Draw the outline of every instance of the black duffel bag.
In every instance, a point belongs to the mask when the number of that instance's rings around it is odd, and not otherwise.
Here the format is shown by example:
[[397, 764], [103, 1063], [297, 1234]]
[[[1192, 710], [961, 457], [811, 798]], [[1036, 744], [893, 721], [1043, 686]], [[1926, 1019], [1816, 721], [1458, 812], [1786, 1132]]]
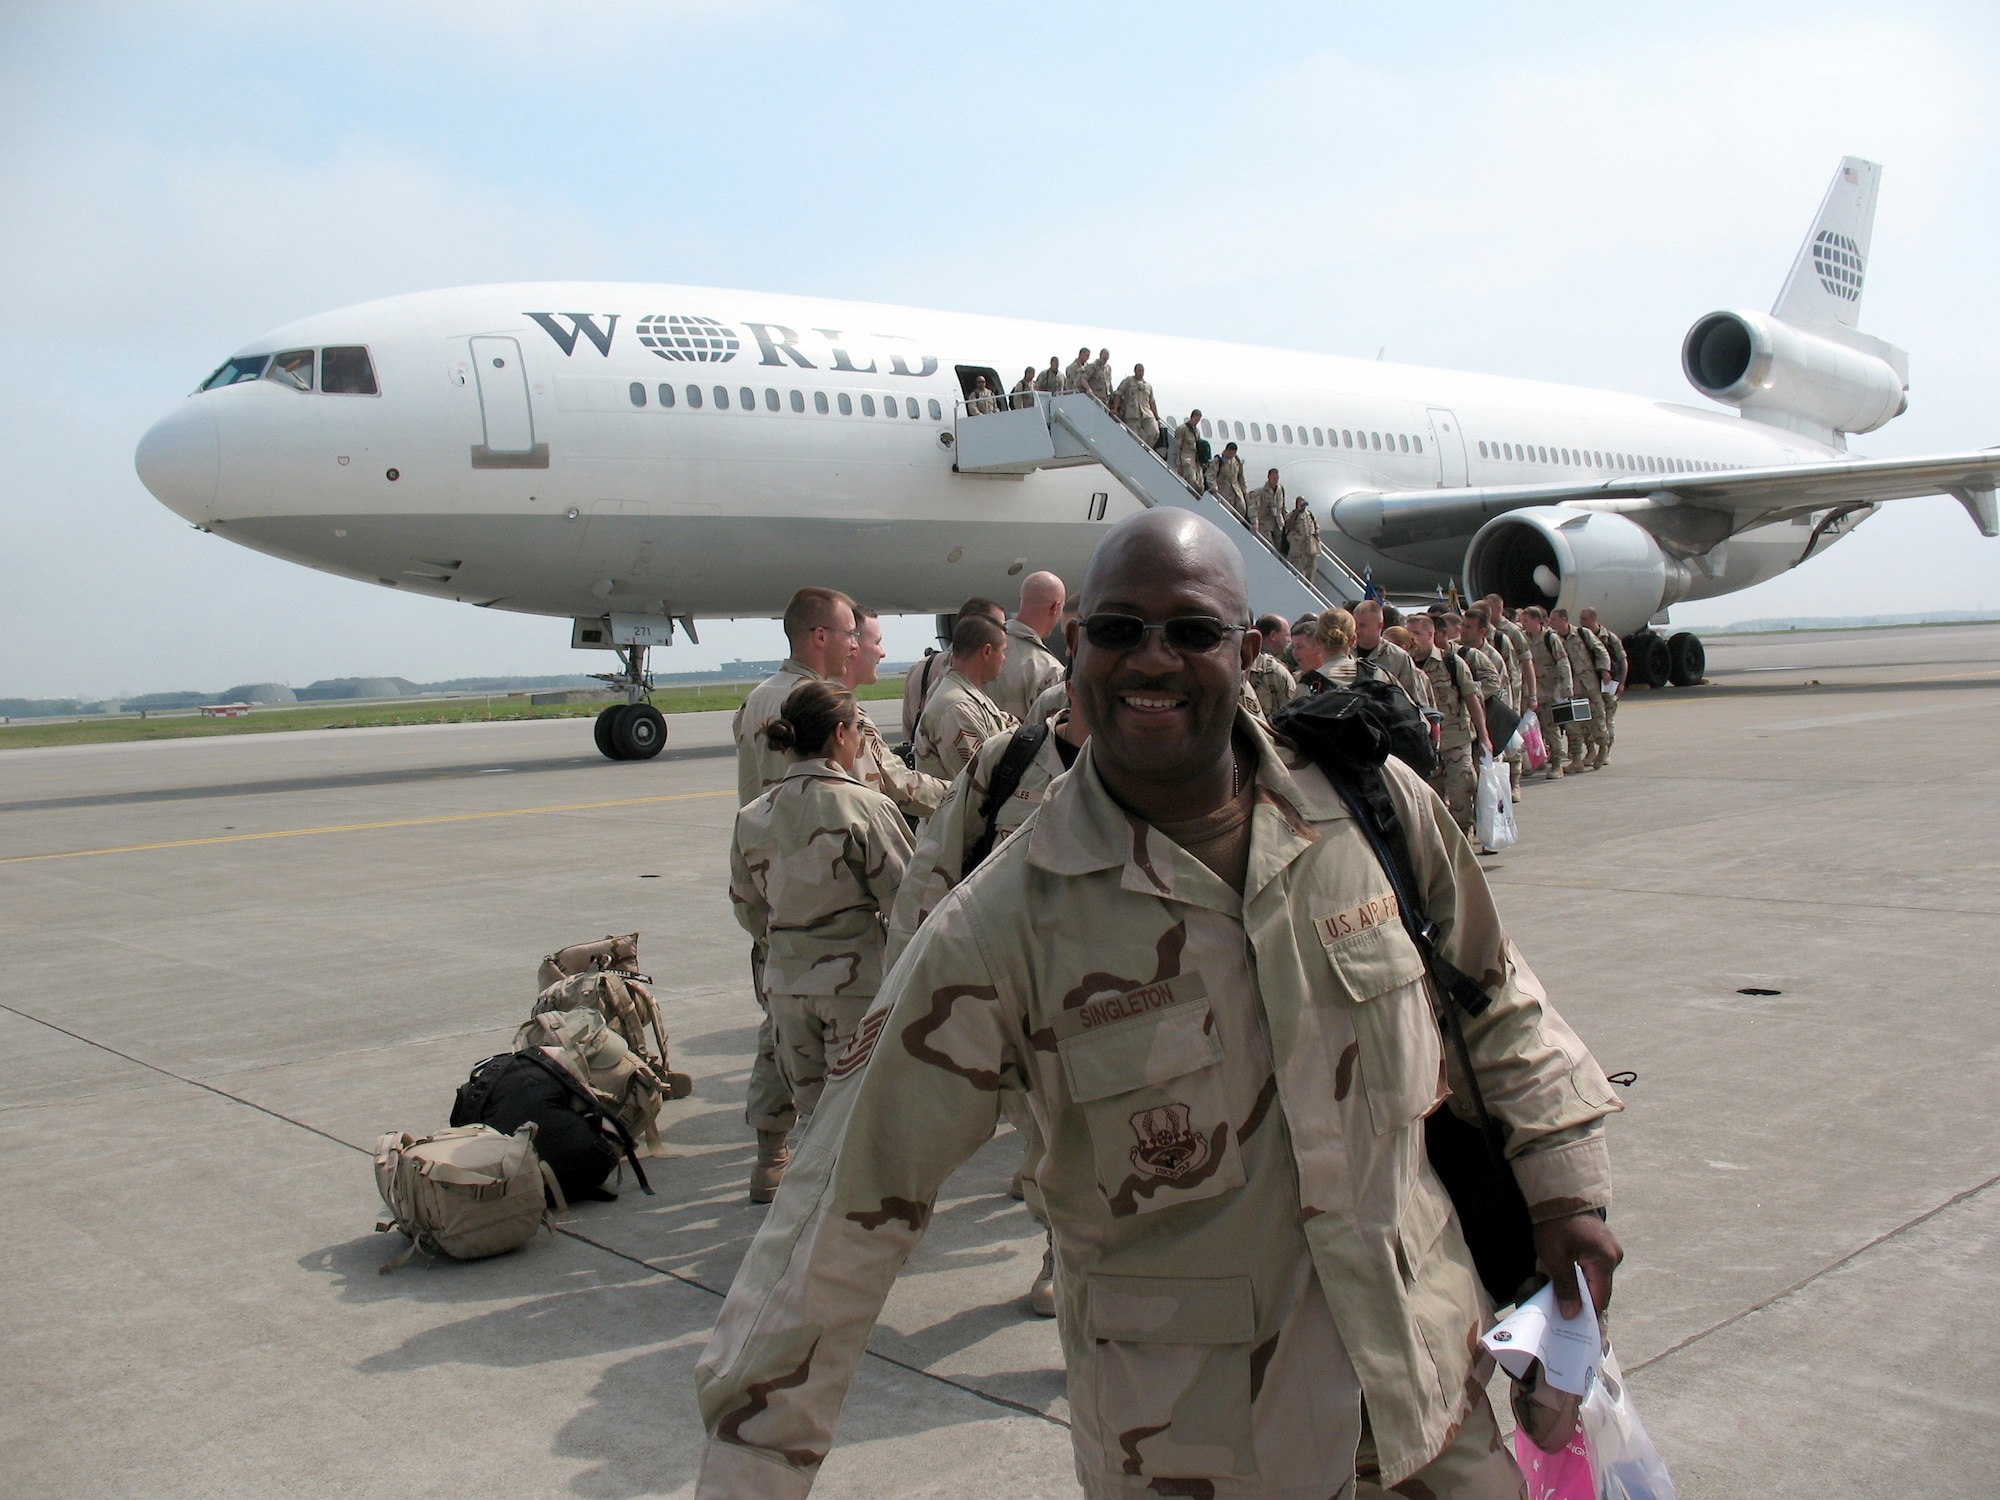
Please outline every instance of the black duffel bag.
[[1462, 1232], [1483, 1284], [1498, 1305], [1510, 1304], [1536, 1271], [1532, 1224], [1524, 1197], [1505, 1155], [1505, 1129], [1489, 1114], [1463, 1032], [1460, 1011], [1476, 1017], [1488, 1007], [1491, 998], [1437, 950], [1437, 928], [1429, 919], [1410, 860], [1407, 841], [1382, 768], [1392, 744], [1400, 733], [1372, 696], [1336, 689], [1283, 706], [1272, 718], [1273, 727], [1319, 766], [1355, 817], [1394, 890], [1405, 929], [1417, 947], [1432, 982], [1438, 1023], [1466, 1085], [1476, 1122], [1462, 1121], [1447, 1103], [1424, 1119], [1427, 1159], [1455, 1205]]
[[568, 1200], [612, 1201], [617, 1196], [601, 1186], [624, 1156], [644, 1193], [653, 1192], [636, 1157], [636, 1143], [620, 1121], [562, 1065], [535, 1048], [491, 1056], [476, 1065], [466, 1083], [458, 1088], [449, 1122], [453, 1127], [483, 1123], [505, 1134], [513, 1134], [521, 1124], [532, 1119], [538, 1127], [534, 1145], [541, 1160], [551, 1168]]

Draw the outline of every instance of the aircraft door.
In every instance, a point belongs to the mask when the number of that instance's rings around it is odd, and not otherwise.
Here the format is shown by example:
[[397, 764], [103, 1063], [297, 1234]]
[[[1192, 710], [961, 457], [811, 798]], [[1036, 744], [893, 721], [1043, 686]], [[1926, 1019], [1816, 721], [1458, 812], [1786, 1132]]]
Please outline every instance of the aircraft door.
[[489, 453], [528, 454], [535, 446], [532, 415], [527, 380], [518, 342], [509, 336], [471, 337], [470, 346], [477, 380], [484, 430], [484, 445]]
[[1433, 433], [1434, 448], [1438, 456], [1440, 469], [1439, 488], [1465, 487], [1468, 482], [1468, 461], [1458, 420], [1453, 412], [1447, 409], [1430, 408], [1428, 414]]

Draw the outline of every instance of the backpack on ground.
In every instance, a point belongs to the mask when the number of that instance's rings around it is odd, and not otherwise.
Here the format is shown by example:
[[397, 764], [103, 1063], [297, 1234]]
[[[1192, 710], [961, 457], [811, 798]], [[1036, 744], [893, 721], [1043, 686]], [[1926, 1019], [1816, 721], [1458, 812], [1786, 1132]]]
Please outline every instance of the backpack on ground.
[[1274, 717], [1274, 729], [1315, 762], [1355, 818], [1395, 893], [1403, 925], [1422, 957], [1433, 993], [1434, 1018], [1464, 1080], [1474, 1120], [1462, 1120], [1448, 1102], [1424, 1120], [1426, 1155], [1456, 1208], [1462, 1233], [1483, 1283], [1498, 1305], [1506, 1305], [1536, 1272], [1531, 1220], [1521, 1189], [1505, 1156], [1505, 1129], [1489, 1114], [1463, 1031], [1460, 1013], [1476, 1017], [1490, 1005], [1490, 996], [1437, 950], [1437, 929], [1422, 903], [1406, 837], [1383, 770], [1395, 732], [1389, 717], [1367, 700], [1327, 703], [1343, 695], [1331, 692], [1285, 705]]
[[530, 1015], [584, 1008], [598, 1011], [660, 1080], [667, 1099], [685, 1098], [692, 1090], [692, 1079], [669, 1068], [669, 1041], [648, 976], [637, 971], [638, 932], [563, 948], [543, 959], [537, 981], [542, 985]]
[[387, 1213], [376, 1225], [377, 1232], [401, 1231], [412, 1243], [379, 1269], [383, 1275], [396, 1270], [417, 1252], [469, 1260], [506, 1253], [527, 1242], [545, 1223], [553, 1230], [548, 1214], [550, 1200], [558, 1211], [568, 1208], [553, 1171], [537, 1157], [535, 1125], [527, 1124], [510, 1136], [479, 1123], [416, 1138], [399, 1131], [381, 1136], [375, 1153], [375, 1176]]
[[516, 1051], [555, 1048], [566, 1054], [573, 1068], [585, 1078], [591, 1090], [607, 1101], [613, 1114], [639, 1144], [642, 1154], [662, 1155], [657, 1118], [665, 1098], [677, 1097], [646, 1061], [633, 1052], [621, 1036], [593, 1009], [579, 1009], [565, 1012], [549, 1011], [533, 1016], [516, 1032]]
[[565, 977], [603, 970], [614, 970], [628, 974], [637, 975], [638, 932], [623, 935], [608, 935], [600, 941], [567, 946], [543, 958], [537, 982], [538, 993]]
[[487, 1058], [475, 1066], [467, 1082], [458, 1089], [451, 1116], [453, 1126], [483, 1124], [507, 1133], [532, 1120], [537, 1127], [535, 1144], [542, 1161], [550, 1167], [568, 1200], [612, 1201], [616, 1197], [601, 1186], [624, 1156], [645, 1194], [653, 1192], [636, 1157], [636, 1144], [608, 1101], [598, 1097], [576, 1073], [562, 1052], [535, 1047]]

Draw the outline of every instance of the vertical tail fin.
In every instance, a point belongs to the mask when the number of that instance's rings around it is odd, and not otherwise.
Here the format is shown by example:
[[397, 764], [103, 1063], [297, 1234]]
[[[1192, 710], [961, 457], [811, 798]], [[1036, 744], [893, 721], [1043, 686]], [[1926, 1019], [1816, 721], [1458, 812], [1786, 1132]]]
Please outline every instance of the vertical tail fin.
[[1773, 315], [1792, 325], [1807, 328], [1856, 328], [1869, 252], [1881, 170], [1880, 165], [1852, 156], [1844, 158], [1821, 204], [1815, 220], [1772, 309]]

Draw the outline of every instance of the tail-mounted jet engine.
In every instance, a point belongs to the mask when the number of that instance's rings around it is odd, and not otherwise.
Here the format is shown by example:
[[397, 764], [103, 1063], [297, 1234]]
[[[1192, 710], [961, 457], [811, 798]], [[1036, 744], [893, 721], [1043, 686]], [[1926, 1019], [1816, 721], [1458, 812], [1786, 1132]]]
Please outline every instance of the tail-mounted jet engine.
[[1835, 433], [1866, 433], [1883, 425], [1907, 409], [1907, 361], [1902, 351], [1883, 341], [1842, 328], [1836, 336], [1805, 331], [1774, 316], [1745, 311], [1719, 311], [1695, 322], [1683, 342], [1682, 359], [1685, 376], [1705, 397], [1742, 409], [1744, 417], [1823, 436]]

